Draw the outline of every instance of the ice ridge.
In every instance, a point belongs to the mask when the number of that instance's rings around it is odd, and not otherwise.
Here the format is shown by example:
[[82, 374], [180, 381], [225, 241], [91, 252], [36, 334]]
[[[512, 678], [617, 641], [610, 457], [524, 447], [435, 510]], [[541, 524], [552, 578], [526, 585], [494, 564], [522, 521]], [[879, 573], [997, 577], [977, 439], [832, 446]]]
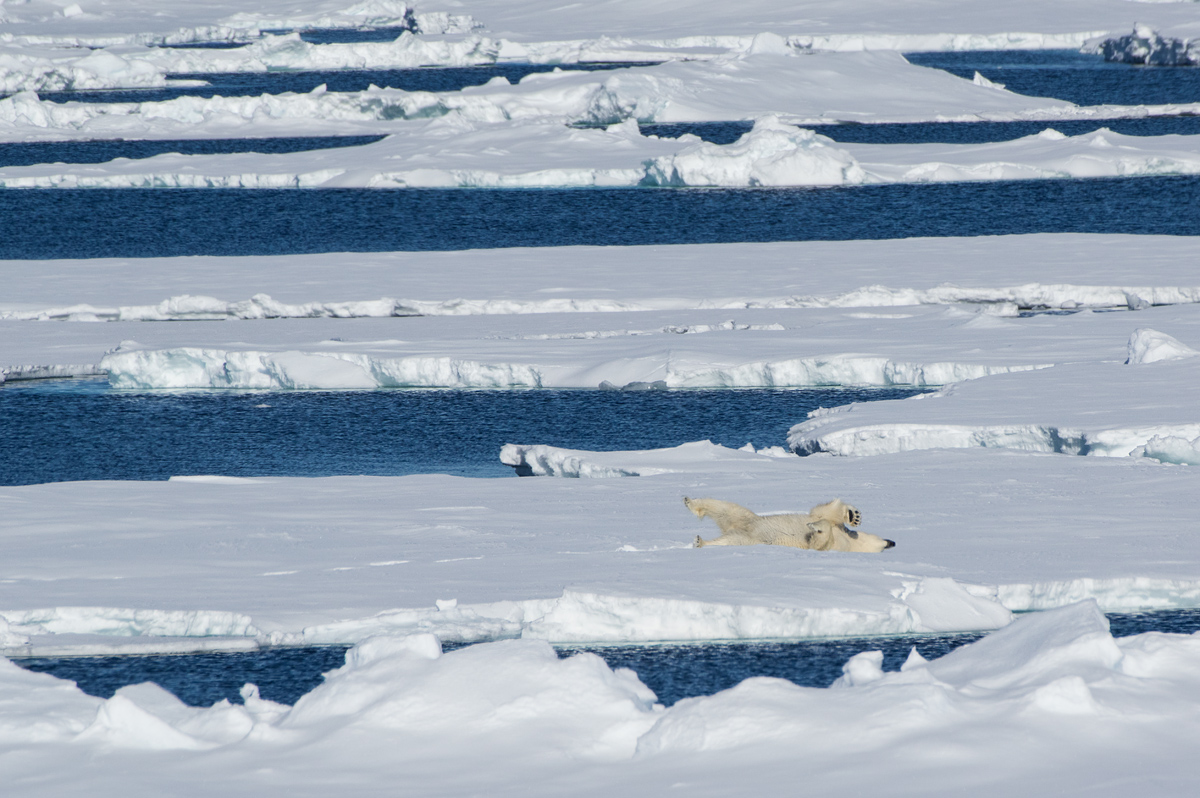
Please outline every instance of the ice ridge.
[[[491, 363], [444, 356], [416, 356], [385, 358], [349, 352], [267, 352], [183, 347], [157, 350], [119, 348], [103, 356], [97, 369], [108, 373], [110, 383], [117, 389], [207, 388], [332, 390], [407, 387], [497, 388], [562, 387], [594, 387], [595, 382], [580, 386], [572, 376], [552, 377], [545, 369], [531, 364]], [[879, 356], [846, 355], [757, 362], [734, 366], [666, 367], [665, 386], [673, 388], [723, 387], [908, 386], [937, 386], [986, 376], [1045, 368], [1049, 365], [982, 365], [947, 362], [923, 363], [895, 361]], [[588, 372], [593, 378], [604, 370], [599, 364]]]
[[0, 320], [97, 322], [104, 321], [254, 320], [284, 318], [330, 318], [503, 315], [547, 313], [592, 313], [693, 309], [845, 308], [965, 304], [982, 305], [1003, 315], [1025, 310], [1074, 310], [1112, 308], [1138, 310], [1153, 306], [1200, 303], [1200, 286], [1119, 286], [1027, 283], [1019, 286], [989, 288], [963, 287], [948, 284], [924, 289], [869, 285], [840, 294], [757, 297], [695, 298], [664, 297], [656, 299], [621, 300], [593, 298], [516, 299], [476, 299], [460, 298], [433, 300], [383, 297], [375, 300], [284, 302], [260, 292], [247, 300], [229, 301], [202, 295], [177, 295], [151, 305], [100, 306], [80, 304], [30, 309], [0, 310]]
[[117, 389], [187, 388], [288, 389], [352, 389], [392, 387], [504, 388], [542, 386], [542, 375], [534, 366], [482, 362], [442, 357], [377, 358], [357, 353], [324, 353], [234, 351], [185, 347], [165, 350], [115, 351], [104, 356], [98, 367], [108, 373], [110, 383]]
[[1149, 27], [1136, 24], [1131, 34], [1105, 39], [1094, 49], [1099, 51], [1107, 61], [1127, 63], [1149, 66], [1200, 66], [1200, 41], [1165, 37]]
[[969, 425], [900, 423], [854, 426], [824, 431], [828, 417], [820, 417], [793, 426], [788, 435], [788, 446], [800, 456], [823, 453], [845, 456], [867, 456], [937, 448], [999, 448], [1030, 452], [1109, 457], [1148, 457], [1165, 462], [1182, 463], [1200, 461], [1200, 423], [1168, 425], [1120, 427], [1090, 430], [1082, 428], [1042, 424]]
[[906, 577], [891, 604], [878, 610], [719, 603], [669, 597], [615, 595], [567, 588], [559, 597], [465, 605], [453, 600], [439, 601], [435, 607], [397, 608], [368, 616], [307, 626], [299, 631], [261, 630], [246, 616], [228, 612], [76, 607], [0, 612], [0, 649], [27, 654], [52, 649], [69, 654], [71, 643], [55, 643], [55, 636], [90, 635], [76, 647], [81, 651], [104, 652], [103, 638], [111, 638], [110, 651], [131, 650], [146, 653], [188, 650], [189, 641], [210, 649], [246, 650], [248, 646], [355, 644], [380, 635], [434, 634], [446, 642], [480, 642], [521, 637], [560, 643], [605, 643], [818, 638], [994, 630], [1012, 623], [1012, 612], [1045, 611], [1093, 600], [1106, 612], [1200, 606], [1200, 581], [1138, 577], [979, 585], [944, 577]]

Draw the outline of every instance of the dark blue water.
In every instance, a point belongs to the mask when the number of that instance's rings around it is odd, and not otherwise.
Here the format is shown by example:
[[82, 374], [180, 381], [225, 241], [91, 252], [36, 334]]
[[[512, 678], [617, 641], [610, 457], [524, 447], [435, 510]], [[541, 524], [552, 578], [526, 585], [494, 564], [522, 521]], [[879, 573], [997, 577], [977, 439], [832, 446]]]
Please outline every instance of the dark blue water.
[[655, 449], [705, 439], [737, 448], [751, 441], [756, 447], [785, 445], [787, 430], [814, 409], [870, 400], [900, 398], [920, 393], [915, 389], [699, 390], [632, 392], [589, 390], [420, 390], [261, 392], [212, 391], [135, 393], [109, 390], [104, 380], [11, 382], [0, 387], [0, 485], [103, 479], [150, 480], [193, 474], [307, 476], [434, 473], [497, 477], [514, 474], [497, 459], [504, 443], [537, 443], [587, 450]]
[[[371, 28], [348, 28], [308, 29], [298, 31], [301, 40], [314, 44], [361, 43], [366, 42], [392, 42], [405, 32], [417, 32], [415, 22], [405, 26]], [[165, 48], [178, 49], [234, 49], [246, 46], [251, 40], [244, 41], [208, 41], [158, 45]], [[261, 33], [271, 35], [283, 35], [296, 32], [290, 29], [263, 29]]]
[[0, 166], [22, 166], [47, 163], [103, 163], [117, 158], [140, 159], [166, 153], [193, 154], [221, 154], [250, 152], [265, 153], [285, 153], [365, 145], [381, 140], [384, 135], [374, 136], [342, 136], [245, 139], [153, 140], [93, 140], [85, 141], [0, 143]]
[[[417, 32], [415, 21], [405, 26], [372, 28], [345, 28], [311, 29], [299, 31], [300, 38], [304, 41], [315, 44], [359, 43], [368, 42], [392, 42], [405, 32]], [[288, 30], [264, 30], [263, 33], [279, 35], [293, 32]]]
[[1200, 176], [892, 185], [826, 189], [405, 189], [401, 190], [87, 189], [36, 189], [0, 191], [0, 217], [5, 223], [0, 242], [0, 259], [20, 259], [282, 254], [357, 251], [405, 251], [585, 245], [648, 245], [765, 241], [884, 239], [924, 236], [968, 236], [1053, 232], [1195, 235], [1200, 233]]
[[[591, 647], [581, 646], [559, 647], [561, 658], [586, 650], [602, 657], [612, 668], [629, 667], [668, 707], [683, 698], [715, 694], [753, 676], [768, 676], [786, 679], [802, 686], [824, 688], [840, 676], [846, 660], [863, 651], [883, 650], [883, 670], [896, 672], [914, 647], [927, 659], [934, 659], [981, 637], [981, 633], [818, 640], [791, 642], [753, 642]], [[290, 704], [321, 683], [323, 673], [343, 665], [345, 646], [286, 649], [269, 649], [252, 653], [62, 658], [20, 658], [13, 661], [29, 669], [76, 681], [86, 693], [107, 698], [123, 686], [152, 680], [193, 706], [208, 706], [224, 698], [240, 704], [239, 690], [247, 681], [257, 685], [263, 698]], [[1200, 629], [1200, 609], [1108, 614], [1114, 638], [1152, 631], [1190, 634]], [[447, 644], [446, 650], [461, 647]]]
[[[361, 43], [366, 42], [392, 42], [405, 32], [417, 32], [415, 22], [402, 26], [371, 28], [340, 28], [299, 30], [299, 35], [302, 40], [314, 44]], [[158, 45], [172, 49], [234, 49], [246, 46], [250, 41], [208, 41]], [[261, 33], [271, 35], [283, 35], [295, 32], [289, 29], [263, 29]]]
[[557, 69], [573, 71], [598, 71], [645, 65], [636, 63], [595, 63], [562, 65], [505, 63], [470, 67], [438, 67], [368, 70], [286, 71], [235, 73], [183, 73], [169, 75], [175, 79], [208, 81], [208, 86], [50, 92], [39, 92], [40, 99], [58, 102], [123, 103], [136, 102], [159, 102], [184, 96], [203, 97], [259, 96], [265, 94], [306, 93], [323, 84], [331, 92], [363, 92], [372, 86], [410, 91], [449, 92], [483, 84], [499, 75], [514, 84], [529, 74], [551, 72]]
[[[1075, 136], [1106, 128], [1126, 136], [1200, 135], [1200, 116], [1166, 116], [1127, 119], [1021, 122], [935, 122], [892, 124], [844, 124], [810, 125], [804, 127], [842, 143], [888, 144], [944, 143], [971, 144], [1007, 141], [1039, 133], [1050, 127], [1066, 135]], [[698, 123], [644, 124], [640, 126], [643, 135], [654, 135], [664, 138], [676, 138], [688, 133], [717, 144], [731, 143], [750, 130], [752, 122], [709, 122]]]
[[218, 41], [197, 41], [177, 43], [171, 43], [155, 45], [156, 46], [168, 49], [236, 49], [244, 47], [250, 43], [249, 39], [244, 41], [225, 40]]
[[1139, 67], [1127, 64], [1106, 62], [1101, 55], [1088, 55], [1070, 50], [1017, 51], [926, 53], [909, 53], [904, 55], [912, 64], [941, 69], [970, 80], [977, 70], [991, 81], [1004, 84], [1009, 91], [1032, 96], [1057, 98], [1081, 105], [1117, 104], [1122, 105], [1185, 103], [1200, 102], [1200, 69], [1181, 68], [1163, 69]]

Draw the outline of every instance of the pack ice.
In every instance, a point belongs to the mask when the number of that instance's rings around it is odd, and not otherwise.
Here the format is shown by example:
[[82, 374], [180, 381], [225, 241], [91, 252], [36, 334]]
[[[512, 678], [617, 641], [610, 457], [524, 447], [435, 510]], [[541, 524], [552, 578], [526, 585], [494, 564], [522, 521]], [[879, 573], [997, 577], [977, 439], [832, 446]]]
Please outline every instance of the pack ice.
[[[1194, 400], [1200, 339], [1194, 238], [1097, 234], [729, 245], [7, 262], [0, 304], [0, 375], [9, 380], [93, 374], [124, 390], [479, 388], [921, 386], [933, 392], [911, 400], [857, 404], [800, 417], [775, 446], [730, 448], [699, 440], [654, 451], [570, 451], [546, 441], [507, 440], [495, 455], [531, 478], [482, 480], [446, 476], [291, 478], [182, 475], [165, 482], [90, 482], [1, 487], [0, 648], [7, 656], [246, 651], [277, 645], [350, 644], [345, 663], [292, 707], [270, 702], [246, 684], [240, 702], [190, 708], [154, 684], [131, 685], [104, 700], [0, 658], [0, 773], [12, 795], [245, 794], [581, 795], [744, 794], [1126, 794], [1133, 783], [1157, 795], [1193, 795], [1200, 637], [1153, 633], [1114, 640], [1102, 612], [1199, 607], [1200, 427]], [[217, 187], [856, 186], [871, 183], [1195, 174], [1196, 136], [1058, 135], [1055, 121], [1196, 113], [1197, 105], [1080, 107], [912, 66], [902, 51], [1082, 47], [1157, 64], [1189, 52], [1198, 29], [1192, 4], [1048, 1], [637, 3], [574, 4], [480, 0], [412, 6], [392, 0], [97, 2], [0, 3], [0, 141], [386, 134], [376, 145], [288, 155], [180, 156], [0, 169], [5, 187]], [[945, 658], [884, 673], [879, 651], [854, 656], [830, 690], [762, 678], [666, 708], [635, 674], [586, 654], [560, 660], [549, 643], [642, 643], [953, 632], [996, 630]], [[121, 103], [53, 102], [38, 91], [168, 86], [176, 73], [469, 65], [519, 62], [643, 64], [599, 72], [553, 72], [451, 92], [371, 90]], [[699, 524], [679, 499], [708, 495], [770, 512], [799, 511], [838, 496], [863, 509], [863, 529], [898, 542], [883, 555], [824, 553], [765, 546], [692, 549]], [[803, 128], [806, 123], [1042, 120], [1042, 134], [992, 145], [841, 145]], [[742, 140], [726, 145], [642, 135], [637, 122], [754, 121]], [[392, 42], [310, 44], [299, 30], [390, 28]], [[227, 49], [164, 49], [193, 41], [246, 45]], [[445, 641], [477, 643], [443, 654]]]

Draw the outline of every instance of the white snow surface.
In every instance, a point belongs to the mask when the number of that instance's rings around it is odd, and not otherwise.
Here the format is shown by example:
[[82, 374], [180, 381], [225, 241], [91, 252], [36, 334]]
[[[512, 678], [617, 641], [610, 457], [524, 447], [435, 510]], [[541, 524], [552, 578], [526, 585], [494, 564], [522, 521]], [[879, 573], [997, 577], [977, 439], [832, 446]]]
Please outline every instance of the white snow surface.
[[1172, 336], [1149, 328], [1138, 328], [1130, 337], [1128, 345], [1128, 356], [1125, 362], [1132, 365], [1137, 365], [1197, 356], [1200, 352], [1184, 344]]
[[133, 59], [104, 49], [90, 50], [66, 50], [45, 48], [40, 51], [14, 48], [0, 43], [0, 94], [27, 91], [61, 91], [95, 89], [118, 87], [146, 87], [163, 86], [167, 83], [164, 71], [147, 62]]
[[[0, 187], [139, 188], [185, 187], [246, 188], [560, 187], [709, 186], [846, 186], [867, 184], [1200, 174], [1200, 136], [1126, 136], [1104, 129], [1068, 138], [1049, 127], [1039, 134], [996, 144], [845, 145], [772, 116], [761, 117], [738, 141], [720, 146], [689, 135], [674, 139], [642, 135], [633, 119], [601, 129], [578, 129], [536, 116], [516, 122], [508, 109], [482, 109], [503, 121], [468, 122], [443, 116], [448, 107], [435, 96], [388, 98], [392, 91], [376, 90], [349, 107], [345, 95], [334, 95], [333, 110], [364, 121], [396, 115], [412, 117], [395, 134], [373, 144], [286, 154], [162, 155], [136, 160], [118, 159], [102, 164], [48, 164], [0, 169]], [[266, 107], [269, 114], [307, 113], [324, 105], [324, 94], [205, 100], [185, 97], [163, 103], [202, 123], [208, 119], [204, 106], [219, 105], [251, 119]], [[0, 116], [41, 125], [47, 119], [90, 113], [82, 106], [39, 103], [24, 94], [0, 102]], [[614, 98], [591, 95], [581, 115], [605, 117], [640, 114], [638, 106], [610, 106]], [[147, 104], [115, 107], [135, 112]], [[112, 105], [95, 110], [109, 115]]]
[[47, 0], [0, 6], [10, 36], [38, 42], [109, 44], [114, 43], [237, 39], [256, 34], [260, 29], [411, 26], [430, 33], [465, 31], [479, 24], [486, 33], [518, 43], [541, 42], [585, 43], [610, 40], [700, 48], [719, 46], [726, 37], [748, 37], [768, 30], [793, 37], [802, 45], [827, 49], [897, 49], [908, 50], [1050, 48], [1077, 47], [1091, 37], [1126, 34], [1134, 19], [1168, 33], [1196, 28], [1195, 16], [1187, 4], [1131, 4], [1125, 0], [1024, 0], [998, 6], [981, 0], [881, 3], [863, 0], [835, 4], [806, 0], [782, 7], [767, 0], [752, 0], [734, 7], [718, 3], [648, 4], [626, 0], [583, 6], [536, 0], [517, 4], [492, 0], [404, 4], [389, 0], [298, 2], [294, 0], [258, 0], [252, 5], [221, 0], [148, 4], [145, 0], [113, 0], [101, 6], [84, 2], [66, 6]]
[[[1004, 375], [973, 384], [954, 385], [916, 401], [859, 404], [818, 414], [791, 429], [788, 443], [797, 453], [826, 452], [843, 455], [870, 455], [931, 448], [989, 447], [1105, 457], [1151, 456], [1168, 441], [1171, 448], [1200, 437], [1200, 422], [1193, 390], [1200, 377], [1200, 366], [1195, 359], [1176, 358], [1172, 361], [1135, 365], [1113, 363], [1064, 365], [1034, 373]], [[1167, 454], [1159, 460], [1178, 463], [1181, 458]]]
[[[725, 795], [749, 788], [772, 795], [790, 792], [801, 768], [806, 786], [830, 795], [848, 791], [915, 796], [949, 788], [986, 796], [1011, 794], [1011, 789], [1076, 791], [1091, 795], [1120, 795], [1114, 784], [1151, 772], [1157, 795], [1187, 795], [1197, 776], [1189, 745], [1197, 730], [1199, 637], [1157, 633], [1114, 640], [1094, 603], [1083, 603], [1019, 620], [1009, 628], [930, 663], [913, 654], [899, 673], [882, 673], [879, 651], [857, 655], [831, 690], [801, 688], [779, 679], [755, 678], [711, 697], [685, 700], [665, 710], [631, 670], [612, 671], [593, 653], [560, 660], [545, 642], [501, 641], [443, 653], [436, 637], [422, 634], [368, 638], [347, 653], [346, 662], [292, 707], [263, 700], [254, 685], [243, 687], [244, 704], [191, 709], [153, 683], [124, 687], [108, 700], [86, 696], [71, 684], [0, 661], [0, 690], [6, 710], [0, 743], [10, 755], [6, 773], [23, 795], [56, 795], [79, 784], [80, 769], [50, 765], [85, 758], [89, 791], [100, 796], [168, 790], [174, 795], [257, 795], [267, 790], [312, 796], [351, 782], [359, 793], [394, 793], [397, 785], [418, 785], [423, 795], [656, 795], [681, 786], [694, 795]], [[1003, 784], [996, 779], [996, 753], [1005, 754]]]
[[[224, 132], [251, 125], [260, 135], [288, 131], [297, 134], [332, 123], [367, 125], [372, 131], [413, 133], [403, 120], [445, 116], [458, 127], [512, 120], [524, 121], [614, 123], [630, 118], [659, 122], [748, 120], [774, 113], [795, 122], [966, 120], [1093, 118], [1193, 111], [1193, 105], [1142, 107], [1078, 107], [1060, 100], [1028, 97], [977, 85], [940, 70], [914, 66], [894, 52], [791, 54], [756, 52], [704, 61], [675, 61], [652, 66], [596, 71], [563, 71], [530, 74], [514, 85], [503, 78], [456, 92], [409, 92], [397, 89], [221, 98], [186, 97], [157, 102], [101, 103], [40, 101], [29, 92], [0, 101], [0, 121], [5, 139], [54, 133], [61, 137], [84, 133], [94, 136], [138, 135], [204, 137], [205, 129]], [[484, 57], [461, 43], [453, 60], [467, 62]], [[180, 63], [175, 69], [203, 67], [200, 63]], [[369, 67], [372, 63], [349, 64], [343, 66]], [[194, 51], [223, 54], [240, 51]]]
[[[116, 651], [124, 637], [141, 650], [156, 636], [236, 636], [275, 644], [355, 642], [374, 634], [431, 631], [450, 641], [528, 636], [559, 641], [638, 641], [831, 636], [990, 628], [1005, 625], [1012, 610], [1044, 609], [1094, 597], [1108, 610], [1200, 605], [1200, 582], [1194, 575], [1200, 537], [1194, 534], [1197, 470], [1130, 458], [1067, 457], [978, 450], [857, 458], [801, 458], [729, 449], [701, 442], [659, 452], [572, 455], [643, 476], [614, 479], [471, 479], [447, 476], [298, 478], [177, 477], [168, 482], [61, 483], [0, 489], [6, 510], [0, 529], [7, 555], [0, 581], [0, 612], [11, 634], [30, 639], [10, 653], [62, 645], [60, 634], [109, 635]], [[690, 548], [695, 535], [709, 530], [681, 504], [684, 495], [723, 497], [762, 512], [799, 511], [838, 495], [863, 510], [863, 529], [895, 539], [897, 546], [883, 555], [830, 554], [777, 547]], [[1155, 534], [1130, 534], [1129, 528], [1154, 517]]]
[[[131, 388], [170, 388], [583, 387], [662, 381], [671, 387], [771, 387], [827, 385], [932, 386], [1060, 364], [1117, 362], [1185, 353], [1196, 328], [1200, 287], [1190, 285], [1195, 246], [1188, 238], [1036, 235], [962, 240], [765, 244], [680, 247], [521, 249], [487, 253], [487, 270], [478, 271], [482, 253], [409, 253], [251, 258], [184, 258], [7, 264], [9, 305], [0, 305], [5, 341], [0, 370], [9, 379], [108, 373], [115, 385]], [[229, 297], [270, 289], [240, 302], [187, 293], [154, 302], [187, 287]], [[384, 291], [412, 291], [420, 299], [365, 298]], [[1018, 318], [1020, 308], [1078, 313]], [[1139, 261], [1138, 282], [1130, 284], [1122, 263]], [[221, 319], [270, 321], [254, 325], [210, 323]], [[342, 301], [311, 301], [318, 297], [359, 297]], [[106, 323], [35, 324], [33, 320]], [[1016, 283], [1037, 276], [1046, 282]], [[468, 284], [474, 295], [457, 295]]]
[[1002, 143], [883, 145], [845, 144], [770, 116], [758, 119], [753, 128], [732, 144], [718, 145], [687, 135], [677, 139], [643, 136], [634, 120], [600, 129], [580, 129], [539, 121], [462, 126], [440, 119], [410, 122], [414, 127], [371, 144], [287, 154], [162, 155], [136, 160], [118, 159], [102, 164], [51, 164], [0, 168], [0, 188], [354, 188], [699, 187], [850, 186], [871, 184], [1183, 175], [1200, 174], [1200, 136], [1125, 136], [1106, 129], [1069, 137], [1049, 128], [1038, 134]]
[[[141, 258], [0, 262], [7, 279], [0, 300], [0, 320], [125, 321], [317, 318], [575, 313], [709, 309], [732, 311], [779, 308], [892, 308], [963, 303], [1010, 316], [1014, 309], [1134, 308], [1200, 302], [1200, 282], [1192, 265], [1200, 249], [1191, 237], [1057, 234], [1035, 234], [968, 238], [934, 238], [881, 241], [799, 242], [627, 247], [520, 248], [453, 252], [343, 253], [286, 256]], [[611, 330], [613, 321], [597, 315], [596, 322]]]
[[[1185, 304], [1140, 312], [1079, 313], [1065, 319], [1043, 315], [1027, 318], [996, 317], [985, 309], [938, 306], [910, 307], [899, 313], [875, 313], [835, 308], [744, 310], [732, 318], [728, 312], [708, 310], [604, 314], [599, 330], [591, 314], [537, 314], [538, 329], [552, 331], [529, 336], [529, 314], [414, 318], [277, 320], [248, 332], [241, 324], [112, 322], [97, 330], [92, 325], [5, 323], [14, 336], [8, 353], [15, 363], [89, 362], [119, 388], [345, 389], [391, 387], [583, 388], [663, 380], [671, 388], [858, 386], [936, 386], [1071, 363], [1101, 364], [1124, 361], [1130, 334], [1149, 318], [1157, 325], [1194, 329], [1200, 321], [1200, 308]], [[23, 372], [27, 366], [9, 366], [10, 372]]]

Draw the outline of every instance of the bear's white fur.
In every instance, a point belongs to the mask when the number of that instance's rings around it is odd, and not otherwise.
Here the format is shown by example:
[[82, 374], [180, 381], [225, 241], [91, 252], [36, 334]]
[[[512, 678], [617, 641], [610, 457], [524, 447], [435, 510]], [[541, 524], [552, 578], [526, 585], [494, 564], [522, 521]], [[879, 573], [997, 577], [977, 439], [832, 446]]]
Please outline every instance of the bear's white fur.
[[698, 535], [695, 540], [695, 547], [714, 545], [745, 545], [770, 544], [822, 551], [879, 552], [894, 546], [894, 542], [875, 535], [848, 529], [861, 523], [861, 515], [858, 509], [838, 499], [815, 507], [807, 514], [791, 514], [760, 516], [736, 503], [713, 499], [692, 499], [685, 497], [684, 504], [699, 518], [709, 517], [716, 522], [722, 534], [713, 540], [704, 540]]

